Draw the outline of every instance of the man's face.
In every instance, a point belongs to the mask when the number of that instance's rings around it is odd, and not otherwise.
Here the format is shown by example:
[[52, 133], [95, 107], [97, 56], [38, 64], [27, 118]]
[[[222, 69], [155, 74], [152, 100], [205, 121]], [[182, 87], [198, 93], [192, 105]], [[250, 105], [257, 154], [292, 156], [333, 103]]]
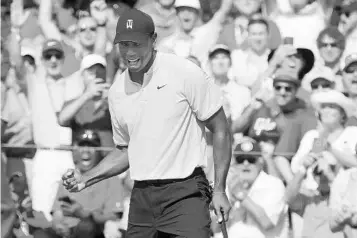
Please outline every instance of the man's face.
[[100, 152], [96, 151], [92, 148], [87, 148], [89, 147], [93, 147], [93, 145], [89, 143], [82, 143], [78, 149], [73, 151], [73, 157], [74, 163], [79, 170], [83, 173], [88, 171], [94, 167], [100, 162], [101, 156]]
[[197, 21], [199, 17], [199, 13], [196, 9], [188, 7], [181, 7], [177, 8], [177, 15], [181, 26], [184, 31], [189, 32], [196, 26]]
[[47, 72], [49, 76], [54, 77], [55, 77], [61, 74], [61, 72], [64, 60], [64, 53], [56, 50], [49, 50], [43, 53], [43, 62]]
[[176, 0], [157, 0], [160, 5], [167, 8], [168, 7], [174, 6], [173, 5], [175, 1]]
[[326, 36], [322, 37], [319, 50], [321, 56], [326, 63], [333, 63], [338, 61], [342, 54], [342, 50], [338, 47], [338, 42], [334, 39], [327, 35], [324, 35]]
[[240, 13], [246, 16], [250, 16], [254, 14], [255, 13], [257, 13], [261, 6], [262, 1], [260, 0], [233, 0], [233, 3]]
[[298, 78], [298, 75], [303, 66], [303, 62], [301, 58], [296, 55], [292, 55], [285, 58], [279, 67], [276, 71], [276, 74], [280, 74], [281, 73], [293, 76], [293, 77]]
[[220, 76], [227, 75], [231, 65], [231, 60], [229, 56], [225, 53], [221, 52], [216, 52], [218, 53], [214, 54], [210, 60], [211, 69], [213, 74], [217, 76]]
[[242, 181], [253, 183], [259, 174], [261, 170], [261, 158], [257, 158], [256, 156], [246, 155], [238, 155], [240, 156], [236, 157], [237, 168], [240, 176], [239, 176]]
[[95, 45], [97, 34], [97, 24], [95, 20], [93, 18], [89, 17], [87, 17], [80, 19], [78, 22], [78, 34], [79, 40], [81, 45], [85, 47], [91, 47]]
[[284, 106], [291, 102], [296, 97], [297, 87], [294, 83], [288, 82], [274, 82], [275, 96], [276, 102], [277, 102], [279, 106]]
[[356, 62], [352, 64], [343, 72], [343, 82], [346, 92], [350, 94], [351, 95], [356, 96], [357, 94], [357, 62]]
[[257, 52], [261, 52], [267, 49], [268, 39], [268, 30], [266, 25], [258, 23], [257, 23], [249, 26], [248, 31], [248, 38], [250, 46], [253, 50]]
[[127, 41], [123, 41], [119, 42], [119, 50], [122, 57], [123, 57], [124, 63], [128, 68], [130, 71], [134, 72], [138, 72], [144, 69], [145, 67], [149, 62], [152, 56], [154, 47], [154, 41], [155, 39], [151, 37], [149, 38], [145, 41], [141, 42]]
[[348, 33], [357, 27], [357, 11], [353, 11], [355, 12], [346, 12], [342, 13], [341, 17], [340, 18], [339, 26], [338, 27], [340, 31], [344, 34], [346, 34]]

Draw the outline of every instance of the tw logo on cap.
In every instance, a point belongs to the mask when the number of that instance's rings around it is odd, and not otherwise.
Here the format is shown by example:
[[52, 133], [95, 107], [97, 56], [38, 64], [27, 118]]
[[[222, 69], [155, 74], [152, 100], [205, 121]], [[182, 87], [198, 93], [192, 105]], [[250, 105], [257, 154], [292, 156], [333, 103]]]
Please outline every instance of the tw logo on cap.
[[133, 20], [132, 19], [128, 19], [126, 24], [126, 28], [128, 29], [132, 29], [133, 27]]

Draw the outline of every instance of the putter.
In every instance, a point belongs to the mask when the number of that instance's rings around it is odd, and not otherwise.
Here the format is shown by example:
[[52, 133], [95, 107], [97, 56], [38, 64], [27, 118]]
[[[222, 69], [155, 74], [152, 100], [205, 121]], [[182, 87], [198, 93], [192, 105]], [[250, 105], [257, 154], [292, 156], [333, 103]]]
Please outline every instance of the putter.
[[221, 210], [221, 214], [223, 219], [221, 224], [221, 228], [223, 236], [223, 238], [228, 238], [227, 227], [226, 228], [226, 223], [224, 219], [224, 214], [223, 210]]

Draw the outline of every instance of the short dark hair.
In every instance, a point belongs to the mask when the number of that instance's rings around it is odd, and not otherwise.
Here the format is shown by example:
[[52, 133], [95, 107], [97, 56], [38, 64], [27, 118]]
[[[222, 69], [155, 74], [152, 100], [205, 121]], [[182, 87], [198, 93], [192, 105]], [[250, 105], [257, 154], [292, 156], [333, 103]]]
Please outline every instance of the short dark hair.
[[269, 25], [268, 23], [265, 19], [261, 18], [251, 18], [248, 23], [248, 29], [251, 25], [256, 24], [261, 24], [266, 26], [268, 33], [269, 31]]
[[346, 39], [345, 41], [345, 36], [339, 31], [337, 27], [327, 27], [319, 33], [319, 35], [317, 39], [317, 42], [318, 48], [321, 48], [322, 44], [322, 38], [326, 36], [333, 38], [336, 42], [339, 48], [343, 50], [345, 49]]

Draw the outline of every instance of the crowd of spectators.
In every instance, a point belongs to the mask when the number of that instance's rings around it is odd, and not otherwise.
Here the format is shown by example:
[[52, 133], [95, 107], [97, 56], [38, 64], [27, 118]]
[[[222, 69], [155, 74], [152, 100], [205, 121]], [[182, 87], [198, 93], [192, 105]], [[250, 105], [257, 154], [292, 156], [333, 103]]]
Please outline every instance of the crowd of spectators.
[[[227, 191], [232, 207], [227, 226], [229, 237], [240, 238], [311, 238], [326, 237], [357, 238], [357, 0], [121, 0], [1, 0], [1, 15], [1, 223], [2, 237], [57, 237], [61, 238], [84, 237], [120, 238], [125, 236], [130, 194], [133, 183], [128, 172], [98, 184], [77, 194], [70, 194], [61, 186], [61, 176], [70, 168], [76, 168], [83, 174], [88, 173], [114, 147], [107, 98], [107, 92], [111, 85], [125, 69], [125, 62], [121, 57], [117, 45], [113, 45], [117, 20], [129, 7], [135, 7], [147, 13], [153, 18], [158, 36], [156, 43], [157, 50], [186, 58], [203, 69], [221, 87], [225, 110], [232, 132], [234, 153], [227, 181]], [[208, 180], [213, 181], [212, 137], [207, 129], [208, 166], [205, 170]], [[212, 237], [223, 237], [212, 211]]]

